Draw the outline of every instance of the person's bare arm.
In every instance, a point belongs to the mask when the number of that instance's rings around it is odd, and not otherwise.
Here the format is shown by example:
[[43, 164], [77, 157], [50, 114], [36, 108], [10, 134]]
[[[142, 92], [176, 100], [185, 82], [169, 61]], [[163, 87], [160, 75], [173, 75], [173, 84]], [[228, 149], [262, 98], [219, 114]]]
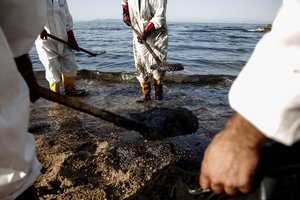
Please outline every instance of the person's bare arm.
[[199, 181], [202, 188], [208, 189], [209, 188], [218, 193], [224, 192], [230, 195], [234, 195], [239, 191], [243, 193], [249, 192], [253, 176], [259, 161], [259, 154], [262, 144], [266, 142], [269, 139], [253, 126], [253, 125], [240, 115], [237, 113], [231, 117], [222, 131], [216, 135], [216, 136], [205, 152], [204, 158], [202, 162]]
[[17, 66], [18, 70], [26, 82], [27, 85], [29, 89], [30, 95], [30, 100], [32, 103], [38, 100], [40, 96], [38, 90], [38, 84], [35, 78], [32, 66], [32, 63], [30, 58], [28, 54], [25, 54], [14, 59]]

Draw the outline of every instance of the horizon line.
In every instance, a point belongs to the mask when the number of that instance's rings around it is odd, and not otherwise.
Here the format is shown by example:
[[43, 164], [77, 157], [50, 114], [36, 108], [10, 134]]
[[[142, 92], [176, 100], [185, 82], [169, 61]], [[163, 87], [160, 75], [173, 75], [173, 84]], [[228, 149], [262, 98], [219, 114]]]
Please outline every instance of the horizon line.
[[[264, 20], [260, 21], [244, 20], [222, 20], [210, 20], [204, 21], [206, 20], [201, 21], [195, 20], [168, 20], [167, 24], [168, 23], [239, 23], [256, 24], [272, 24], [272, 22]], [[94, 19], [75, 19], [74, 22], [81, 22], [98, 21], [118, 21], [122, 22], [122, 19], [116, 18], [104, 18], [106, 19], [101, 18], [98, 18]]]

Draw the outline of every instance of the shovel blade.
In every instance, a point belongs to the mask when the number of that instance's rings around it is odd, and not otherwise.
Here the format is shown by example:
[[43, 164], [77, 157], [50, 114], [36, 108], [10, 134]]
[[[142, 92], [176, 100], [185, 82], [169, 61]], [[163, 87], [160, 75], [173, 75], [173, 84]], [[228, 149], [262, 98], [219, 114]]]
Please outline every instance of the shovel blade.
[[184, 66], [182, 64], [178, 63], [162, 63], [158, 65], [153, 65], [150, 67], [152, 70], [156, 70], [157, 69], [161, 71], [180, 71], [184, 70]]
[[98, 51], [94, 53], [90, 52], [89, 58], [90, 57], [95, 57], [99, 55], [105, 54], [107, 52], [105, 51]]

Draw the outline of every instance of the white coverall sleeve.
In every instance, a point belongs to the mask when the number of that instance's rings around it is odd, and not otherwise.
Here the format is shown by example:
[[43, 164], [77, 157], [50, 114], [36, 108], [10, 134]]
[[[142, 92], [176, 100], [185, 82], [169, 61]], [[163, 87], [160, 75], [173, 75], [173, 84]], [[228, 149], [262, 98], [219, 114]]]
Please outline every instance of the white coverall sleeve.
[[150, 9], [153, 9], [154, 14], [155, 13], [153, 17], [150, 21], [154, 24], [155, 29], [159, 29], [160, 28], [166, 24], [166, 14], [167, 4], [167, 0], [153, 0]]
[[67, 22], [66, 26], [66, 30], [67, 32], [71, 30], [73, 30], [73, 19], [71, 13], [70, 14], [68, 6], [67, 1], [65, 5], [66, 12]]
[[25, 81], [17, 69], [14, 58], [28, 53], [32, 46], [34, 41], [42, 29], [46, 21], [46, 2], [39, 0], [0, 0], [0, 7], [0, 92], [1, 96], [0, 101], [0, 145], [1, 149], [0, 154], [0, 200], [13, 200], [34, 183], [40, 173], [41, 165], [36, 156], [35, 151], [35, 143], [33, 135], [27, 132], [29, 120], [30, 105], [29, 98], [29, 91]]
[[285, 0], [282, 6], [274, 21], [272, 30], [263, 37], [257, 45], [250, 59], [233, 84], [229, 94], [229, 101], [232, 108], [243, 116], [248, 120], [268, 137], [286, 145], [291, 145], [300, 139], [300, 27], [299, 23], [300, 15], [300, 0]]

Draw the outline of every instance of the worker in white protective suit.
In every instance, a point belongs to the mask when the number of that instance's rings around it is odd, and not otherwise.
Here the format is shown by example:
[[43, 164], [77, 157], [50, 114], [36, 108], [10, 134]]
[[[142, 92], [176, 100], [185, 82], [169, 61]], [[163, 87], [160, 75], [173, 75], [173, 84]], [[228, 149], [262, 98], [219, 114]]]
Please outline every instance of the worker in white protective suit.
[[44, 29], [41, 33], [39, 38], [36, 41], [36, 47], [38, 54], [40, 60], [44, 66], [46, 71], [46, 78], [49, 82], [50, 90], [54, 92], [60, 93], [60, 82], [62, 81], [64, 87], [64, 91], [66, 95], [71, 96], [81, 96], [85, 94], [85, 90], [80, 90], [75, 88], [75, 80], [78, 66], [75, 60], [75, 56], [70, 46], [53, 39], [47, 37], [47, 33], [55, 36], [72, 44], [72, 48], [79, 51], [79, 48], [74, 35], [73, 28], [73, 20], [71, 15], [69, 11], [68, 5], [66, 0], [45, 0], [47, 3], [47, 22], [45, 25]]
[[149, 68], [153, 65], [157, 64], [155, 60], [151, 54], [143, 44], [140, 40], [145, 40], [154, 51], [161, 61], [165, 62], [167, 58], [168, 46], [168, 32], [166, 22], [166, 14], [167, 0], [122, 0], [123, 12], [123, 20], [127, 25], [131, 26], [139, 32], [142, 36], [140, 39], [135, 32], [133, 39], [133, 51], [134, 55], [137, 78], [140, 83], [142, 90], [144, 96], [143, 101], [148, 101], [152, 98], [150, 97], [151, 89], [151, 79], [154, 78], [155, 95], [155, 99], [159, 100], [163, 100], [163, 87], [162, 83], [165, 72], [158, 70], [152, 70]]
[[[46, 5], [44, 1], [38, 0], [0, 0], [0, 50], [0, 91], [1, 95], [0, 102], [0, 193], [0, 200], [5, 200], [14, 199], [34, 183], [40, 173], [41, 165], [37, 159], [35, 152], [35, 142], [32, 134], [27, 133], [29, 121], [29, 105], [30, 107], [29, 94], [33, 102], [39, 97], [34, 91], [37, 85], [32, 69], [32, 65], [30, 60], [28, 54], [36, 38], [42, 29], [45, 22]], [[28, 87], [30, 87], [30, 93]]]
[[233, 84], [229, 94], [230, 105], [237, 112], [229, 120], [224, 128], [213, 140], [205, 152], [200, 174], [200, 185], [206, 189], [211, 189], [218, 193], [224, 192], [231, 195], [241, 192], [244, 193], [249, 192], [252, 179], [260, 158], [260, 149], [269, 141], [276, 141], [288, 146], [297, 142], [300, 138], [300, 45], [300, 27], [299, 23], [300, 15], [300, 0], [285, 0], [274, 21], [272, 30], [268, 33], [260, 40], [248, 62]]

